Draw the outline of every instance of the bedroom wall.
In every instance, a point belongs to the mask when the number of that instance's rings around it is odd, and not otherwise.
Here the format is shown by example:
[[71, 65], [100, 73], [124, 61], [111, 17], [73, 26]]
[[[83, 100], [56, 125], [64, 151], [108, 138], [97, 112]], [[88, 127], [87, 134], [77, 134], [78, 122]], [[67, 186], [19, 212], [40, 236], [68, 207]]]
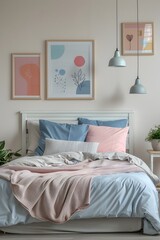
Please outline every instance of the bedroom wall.
[[[140, 56], [140, 76], [142, 84], [147, 88], [147, 95], [130, 95], [129, 90], [136, 77], [136, 56], [124, 56], [127, 63], [127, 68], [108, 68], [108, 61], [112, 56], [115, 49], [115, 1], [111, 0], [0, 0], [0, 82], [0, 97], [1, 109], [0, 132], [0, 140], [5, 139], [7, 146], [15, 150], [21, 146], [20, 120], [18, 112], [22, 110], [29, 110], [33, 111], [42, 110], [61, 110], [101, 110], [114, 109], [133, 110], [135, 114], [134, 119], [134, 154], [143, 159], [148, 163], [149, 157], [145, 150], [150, 147], [150, 143], [145, 142], [145, 138], [150, 128], [160, 123], [158, 103], [160, 102], [160, 97], [159, 90], [160, 88], [159, 71], [160, 53], [159, 55], [160, 45], [159, 33], [160, 31], [160, 13], [159, 15], [160, 4], [160, 0], [139, 0], [139, 17], [140, 21], [150, 21], [154, 22], [154, 36], [155, 52], [153, 56]], [[71, 100], [65, 101], [45, 100], [45, 41], [51, 39], [95, 39], [95, 100]], [[27, 53], [36, 52], [41, 53], [42, 59], [42, 100], [11, 100], [11, 53], [22, 53]], [[136, 22], [136, 0], [119, 0], [119, 25], [123, 22]]]

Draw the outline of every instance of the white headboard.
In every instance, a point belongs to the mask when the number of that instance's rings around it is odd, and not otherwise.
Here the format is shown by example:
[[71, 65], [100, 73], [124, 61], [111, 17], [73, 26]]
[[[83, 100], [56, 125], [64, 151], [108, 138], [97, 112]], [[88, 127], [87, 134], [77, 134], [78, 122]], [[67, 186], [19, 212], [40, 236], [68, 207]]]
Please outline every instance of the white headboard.
[[27, 144], [27, 120], [30, 120], [37, 121], [40, 119], [44, 119], [57, 122], [65, 122], [69, 123], [70, 122], [77, 121], [78, 116], [79, 117], [83, 117], [91, 119], [102, 120], [109, 120], [124, 119], [128, 119], [128, 123], [129, 129], [127, 145], [128, 152], [133, 155], [133, 111], [112, 111], [109, 110], [105, 111], [68, 111], [70, 112], [64, 111], [57, 111], [49, 112], [43, 111], [41, 112], [23, 111], [20, 112], [21, 116], [22, 138], [22, 147], [21, 145], [22, 150], [22, 154], [24, 155], [26, 154]]

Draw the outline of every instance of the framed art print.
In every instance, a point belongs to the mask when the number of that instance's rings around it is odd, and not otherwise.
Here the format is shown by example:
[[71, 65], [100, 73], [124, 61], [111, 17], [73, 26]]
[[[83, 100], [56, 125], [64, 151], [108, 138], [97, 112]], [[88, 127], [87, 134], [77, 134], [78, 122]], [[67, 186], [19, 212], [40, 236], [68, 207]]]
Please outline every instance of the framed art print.
[[11, 53], [12, 63], [12, 99], [40, 99], [41, 97], [41, 85], [40, 62], [40, 54], [38, 53], [13, 53], [12, 55]]
[[[154, 53], [154, 47], [153, 28], [153, 23], [151, 22], [142, 22], [138, 23], [138, 34], [137, 31], [137, 22], [129, 23], [122, 23], [122, 54], [125, 55], [137, 55], [137, 51], [139, 51], [139, 55], [153, 55]], [[138, 40], [137, 38], [138, 35]]]
[[94, 40], [46, 40], [46, 98], [49, 100], [71, 100], [94, 99]]

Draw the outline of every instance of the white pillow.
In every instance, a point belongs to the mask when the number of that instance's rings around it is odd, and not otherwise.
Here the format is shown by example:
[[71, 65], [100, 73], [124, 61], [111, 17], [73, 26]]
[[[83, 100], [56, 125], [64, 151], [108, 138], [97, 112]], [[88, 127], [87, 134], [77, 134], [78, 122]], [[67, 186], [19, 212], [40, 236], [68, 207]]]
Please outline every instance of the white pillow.
[[76, 152], [80, 151], [81, 152], [85, 152], [96, 153], [99, 143], [95, 142], [84, 142], [76, 141], [58, 140], [46, 138], [45, 141], [45, 150], [43, 155], [49, 155], [58, 153], [63, 152]]

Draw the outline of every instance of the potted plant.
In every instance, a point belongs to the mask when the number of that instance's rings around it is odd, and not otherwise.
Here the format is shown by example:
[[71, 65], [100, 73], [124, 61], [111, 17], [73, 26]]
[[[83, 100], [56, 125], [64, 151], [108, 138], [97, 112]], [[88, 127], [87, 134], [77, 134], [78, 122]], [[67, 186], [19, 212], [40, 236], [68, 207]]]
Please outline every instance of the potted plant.
[[5, 141], [3, 140], [4, 141], [0, 141], [0, 165], [2, 165], [12, 160], [14, 156], [15, 157], [19, 157], [22, 155], [18, 152], [21, 150], [19, 150], [15, 152], [14, 152], [10, 149], [6, 149], [5, 146]]
[[151, 142], [151, 143], [153, 150], [158, 151], [160, 151], [160, 125], [157, 125], [153, 128], [151, 128], [145, 140]]

